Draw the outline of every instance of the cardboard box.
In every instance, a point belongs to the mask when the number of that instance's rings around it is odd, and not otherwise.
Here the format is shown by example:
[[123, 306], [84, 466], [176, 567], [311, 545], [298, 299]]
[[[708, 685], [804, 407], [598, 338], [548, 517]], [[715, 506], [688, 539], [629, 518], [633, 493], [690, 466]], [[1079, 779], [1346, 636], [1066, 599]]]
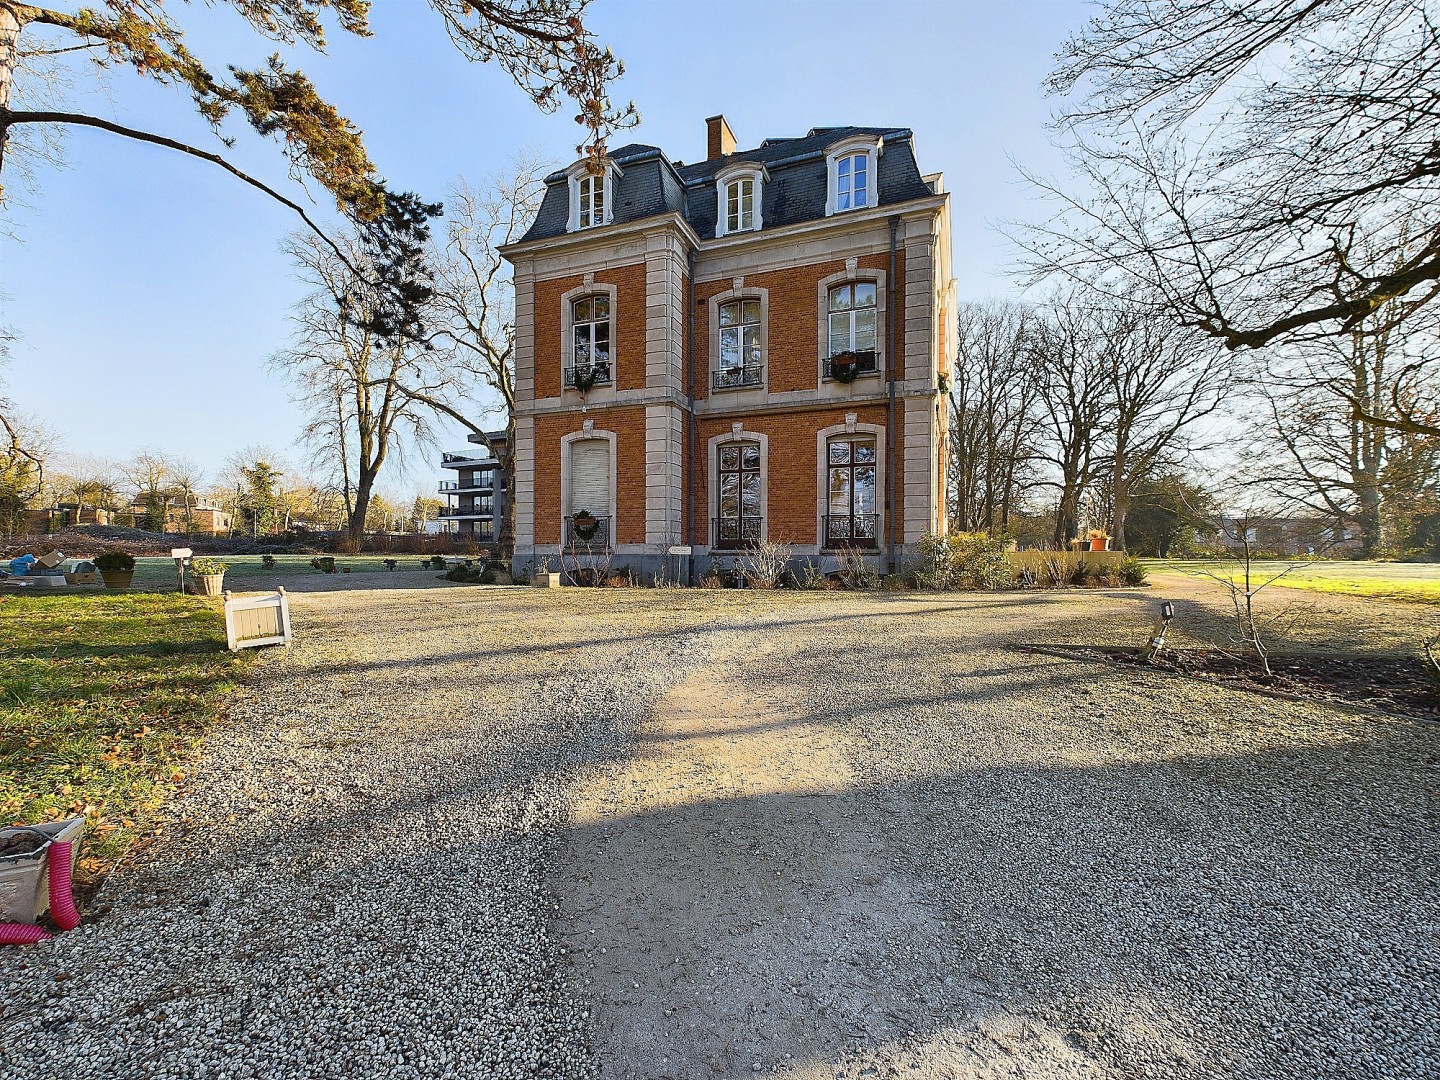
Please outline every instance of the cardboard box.
[[52, 569], [57, 567], [64, 561], [65, 557], [62, 552], [55, 550], [37, 559], [36, 565], [46, 569]]

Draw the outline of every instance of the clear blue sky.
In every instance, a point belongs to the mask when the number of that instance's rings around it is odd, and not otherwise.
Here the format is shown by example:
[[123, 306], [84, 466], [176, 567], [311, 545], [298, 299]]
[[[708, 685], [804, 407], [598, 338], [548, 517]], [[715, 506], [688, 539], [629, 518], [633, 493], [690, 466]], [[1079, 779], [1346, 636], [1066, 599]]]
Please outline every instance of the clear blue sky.
[[[287, 211], [209, 165], [98, 132], [75, 131], [67, 137], [68, 168], [41, 174], [38, 190], [7, 214], [20, 239], [0, 238], [0, 322], [23, 335], [9, 374], [10, 394], [26, 412], [51, 424], [69, 451], [124, 459], [138, 446], [158, 446], [216, 470], [231, 453], [248, 444], [264, 443], [299, 458], [293, 443], [302, 422], [282, 377], [266, 369], [266, 358], [287, 342], [289, 309], [301, 291], [277, 245], [296, 223]], [[614, 94], [637, 101], [643, 125], [620, 138], [656, 144], [681, 161], [704, 156], [704, 117], [724, 112], [743, 146], [828, 124], [893, 125], [913, 128], [922, 170], [944, 172], [952, 194], [956, 271], [962, 299], [1013, 293], [1006, 271], [1014, 257], [993, 226], [1035, 210], [1011, 163], [1050, 172], [1058, 165], [1043, 128], [1053, 108], [1039, 88], [1056, 49], [1089, 13], [1081, 0], [903, 0], [763, 0], [700, 5], [674, 0], [596, 0], [589, 21], [628, 66]], [[373, 14], [375, 37], [362, 41], [335, 34], [329, 55], [296, 54], [321, 91], [364, 131], [370, 155], [393, 185], [440, 198], [456, 176], [482, 183], [522, 146], [567, 164], [581, 135], [568, 110], [545, 117], [494, 67], [464, 62], [422, 0], [382, 0]], [[182, 94], [116, 71], [106, 99], [80, 103], [103, 116], [219, 149]], [[229, 10], [175, 4], [170, 10], [190, 28], [190, 44], [211, 66], [259, 63], [270, 49]], [[236, 127], [235, 163], [292, 191], [277, 147]], [[382, 485], [394, 493], [432, 488], [439, 471], [423, 457]], [[457, 432], [444, 445], [464, 445]]]

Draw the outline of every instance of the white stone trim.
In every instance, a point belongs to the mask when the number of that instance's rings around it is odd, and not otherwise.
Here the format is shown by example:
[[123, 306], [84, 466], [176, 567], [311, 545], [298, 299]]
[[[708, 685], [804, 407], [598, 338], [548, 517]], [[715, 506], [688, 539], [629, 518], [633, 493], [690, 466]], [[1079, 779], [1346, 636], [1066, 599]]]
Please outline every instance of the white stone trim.
[[828, 292], [834, 287], [853, 282], [874, 282], [877, 291], [876, 332], [876, 374], [883, 380], [887, 371], [886, 355], [888, 316], [887, 271], [857, 267], [854, 271], [840, 271], [820, 279], [817, 284], [817, 350], [817, 377], [822, 384], [832, 389], [850, 390], [866, 376], [861, 376], [849, 385], [838, 383], [824, 376], [825, 362], [829, 356]]
[[760, 304], [760, 319], [759, 338], [762, 381], [758, 387], [746, 387], [717, 391], [722, 395], [758, 390], [763, 391], [768, 388], [769, 376], [768, 328], [769, 324], [769, 289], [757, 287], [744, 287], [742, 278], [737, 278], [730, 289], [716, 294], [708, 300], [708, 362], [706, 370], [706, 398], [715, 395], [713, 376], [719, 370], [720, 338], [719, 311], [721, 304], [735, 300], [758, 299]]
[[825, 547], [824, 519], [828, 512], [828, 454], [827, 443], [830, 438], [869, 434], [875, 438], [877, 478], [876, 482], [877, 542], [876, 554], [883, 556], [887, 550], [887, 537], [888, 517], [886, 503], [886, 446], [884, 425], [847, 422], [819, 429], [816, 434], [817, 500], [815, 544], [818, 551], [823, 553], [832, 550]]
[[[617, 311], [618, 292], [617, 285], [594, 281], [592, 273], [583, 284], [564, 292], [561, 297], [560, 342], [559, 356], [561, 361], [560, 376], [561, 398], [576, 403], [587, 397], [603, 399], [614, 394], [619, 382], [618, 323]], [[565, 370], [573, 363], [572, 340], [574, 302], [584, 297], [605, 294], [609, 301], [609, 328], [611, 380], [609, 384], [595, 386], [584, 396], [575, 388], [565, 386]]]
[[614, 182], [622, 173], [618, 166], [607, 160], [604, 164], [601, 176], [601, 187], [603, 206], [602, 220], [581, 227], [579, 219], [579, 190], [581, 180], [592, 174], [589, 159], [581, 158], [566, 169], [568, 197], [567, 233], [575, 233], [610, 224], [614, 219]]
[[652, 547], [668, 546], [680, 542], [684, 502], [683, 424], [681, 409], [669, 404], [659, 404], [645, 407], [645, 529], [646, 545]]
[[[761, 230], [763, 223], [763, 196], [768, 173], [762, 164], [751, 162], [736, 162], [726, 166], [716, 174], [716, 188], [717, 210], [715, 236], [720, 237]], [[728, 186], [744, 179], [752, 179], [754, 186], [754, 213], [751, 227], [731, 231], [728, 227]]]
[[718, 517], [718, 459], [720, 447], [727, 444], [753, 443], [758, 444], [760, 451], [760, 490], [761, 542], [767, 540], [769, 524], [768, 497], [769, 478], [768, 467], [768, 435], [762, 432], [744, 430], [742, 423], [735, 423], [730, 431], [711, 437], [707, 444], [707, 475], [708, 511], [706, 523], [706, 548], [712, 550], [715, 537], [711, 534], [712, 524]]
[[[858, 135], [840, 141], [826, 148], [827, 192], [825, 216], [878, 207], [878, 157], [883, 144], [883, 138], [873, 135]], [[857, 154], [866, 157], [866, 203], [848, 207], [842, 210], [837, 207], [838, 195], [838, 164], [841, 159]]]

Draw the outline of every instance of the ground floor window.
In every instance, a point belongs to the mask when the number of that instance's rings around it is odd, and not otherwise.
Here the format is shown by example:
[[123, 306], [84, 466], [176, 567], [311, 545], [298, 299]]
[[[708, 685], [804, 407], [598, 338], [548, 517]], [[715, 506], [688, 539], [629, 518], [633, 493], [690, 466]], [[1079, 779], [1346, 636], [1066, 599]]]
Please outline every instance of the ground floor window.
[[761, 449], [757, 442], [726, 443], [720, 447], [717, 462], [717, 516], [715, 546], [719, 548], [740, 548], [759, 542], [763, 529], [761, 506]]
[[876, 443], [873, 436], [847, 435], [830, 439], [827, 444], [827, 513], [825, 519], [825, 546], [830, 548], [846, 546], [878, 547], [879, 519], [876, 502], [877, 482], [877, 458]]

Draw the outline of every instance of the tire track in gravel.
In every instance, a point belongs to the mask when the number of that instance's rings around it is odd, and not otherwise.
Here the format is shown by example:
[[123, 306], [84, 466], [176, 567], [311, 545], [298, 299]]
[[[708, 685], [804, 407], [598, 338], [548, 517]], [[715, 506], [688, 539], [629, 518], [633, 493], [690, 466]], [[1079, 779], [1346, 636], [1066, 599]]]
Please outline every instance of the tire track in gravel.
[[0, 955], [0, 1076], [25, 1080], [365, 1077], [589, 1077], [584, 1020], [557, 961], [548, 873], [566, 813], [570, 776], [619, 755], [636, 723], [709, 641], [697, 618], [589, 596], [541, 597], [523, 591], [329, 592], [295, 597], [296, 645], [267, 655], [192, 769], [192, 789], [171, 807], [165, 835], [128, 874], [113, 877], [80, 929], [39, 947]]

